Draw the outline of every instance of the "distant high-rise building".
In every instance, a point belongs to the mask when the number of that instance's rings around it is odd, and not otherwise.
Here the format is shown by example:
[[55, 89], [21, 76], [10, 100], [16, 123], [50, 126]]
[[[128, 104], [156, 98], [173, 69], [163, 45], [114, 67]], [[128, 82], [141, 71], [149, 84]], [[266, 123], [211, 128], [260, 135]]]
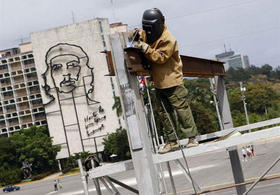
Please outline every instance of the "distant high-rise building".
[[220, 61], [225, 62], [225, 65], [224, 63], [225, 70], [227, 70], [231, 67], [235, 69], [240, 68], [244, 68], [244, 69], [249, 67], [249, 59], [247, 55], [243, 54], [237, 54], [235, 55], [234, 51], [226, 51], [223, 53], [215, 55], [216, 59]]
[[19, 131], [20, 129], [29, 127], [33, 125], [37, 125], [39, 126], [47, 124], [40, 91], [33, 55], [30, 42], [25, 44], [21, 44], [19, 48], [14, 48], [0, 51], [0, 137], [3, 136], [7, 137], [14, 132]]

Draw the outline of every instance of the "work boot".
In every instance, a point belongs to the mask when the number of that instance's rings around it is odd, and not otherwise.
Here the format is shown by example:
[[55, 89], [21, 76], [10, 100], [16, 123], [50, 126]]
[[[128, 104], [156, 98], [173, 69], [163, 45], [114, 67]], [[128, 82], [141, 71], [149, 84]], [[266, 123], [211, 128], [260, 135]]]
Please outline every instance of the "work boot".
[[177, 150], [179, 148], [179, 144], [176, 142], [168, 142], [170, 143], [166, 143], [163, 147], [161, 147], [158, 151], [159, 154], [163, 154], [168, 153], [168, 152]]
[[186, 146], [187, 148], [194, 147], [198, 146], [199, 144], [195, 137], [190, 137], [187, 145]]

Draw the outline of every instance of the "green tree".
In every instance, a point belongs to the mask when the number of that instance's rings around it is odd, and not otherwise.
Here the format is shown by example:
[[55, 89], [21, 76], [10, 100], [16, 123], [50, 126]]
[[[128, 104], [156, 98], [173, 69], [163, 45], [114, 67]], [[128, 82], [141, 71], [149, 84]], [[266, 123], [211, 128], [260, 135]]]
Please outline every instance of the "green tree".
[[231, 111], [237, 110], [238, 111], [244, 112], [244, 110], [241, 94], [240, 88], [236, 87], [238, 88], [231, 89], [233, 90], [228, 90], [228, 95], [229, 93], [228, 100], [229, 98], [230, 107]]
[[11, 143], [10, 139], [5, 137], [1, 137], [3, 138], [0, 138], [0, 186], [8, 185], [9, 184], [13, 184], [18, 182], [21, 180], [19, 166], [21, 165], [16, 156], [16, 151], [12, 144]]
[[267, 78], [270, 78], [270, 76], [272, 72], [273, 69], [272, 66], [268, 65], [270, 64], [266, 64], [262, 66], [261, 69], [261, 74], [263, 74], [267, 76]]
[[260, 84], [256, 85], [248, 85], [247, 88], [246, 93], [245, 91], [247, 105], [248, 111], [253, 112], [260, 114], [265, 114], [270, 107], [278, 101], [280, 97], [279, 96], [269, 85], [265, 84]]
[[244, 81], [242, 82], [246, 81], [251, 78], [250, 74], [249, 74], [248, 70], [241, 68], [233, 69], [235, 68], [230, 67], [227, 71], [227, 73], [225, 77], [226, 83], [229, 83], [231, 81], [237, 82]]
[[[274, 118], [279, 117], [279, 107], [280, 101], [279, 103], [280, 98], [279, 94], [268, 85], [266, 84], [258, 84], [256, 85], [246, 85], [245, 97], [246, 105], [249, 117], [250, 123], [258, 122], [260, 121]], [[232, 90], [228, 90], [230, 106], [234, 123], [234, 126], [246, 125], [246, 121], [243, 101], [242, 100], [240, 89], [239, 87]]]
[[0, 186], [10, 185], [11, 184], [15, 184], [21, 181], [21, 178], [20, 169], [16, 167], [12, 167], [6, 168], [0, 167]]
[[10, 138], [12, 144], [16, 151], [15, 155], [20, 163], [27, 159], [31, 164], [32, 162], [32, 167], [33, 173], [38, 174], [43, 172], [52, 170], [57, 167], [56, 157], [57, 153], [60, 149], [60, 146], [52, 146], [52, 137], [49, 137], [48, 132], [46, 127], [39, 127], [33, 126], [29, 128], [21, 130], [21, 131], [13, 134]]
[[108, 157], [109, 157], [113, 154], [117, 155], [116, 159], [117, 161], [130, 159], [131, 158], [128, 140], [127, 135], [127, 133], [125, 129], [117, 129], [115, 133], [112, 133], [108, 135], [108, 137], [103, 139], [104, 150], [104, 154]]
[[200, 134], [204, 134], [214, 132], [220, 129], [218, 121], [218, 119], [215, 107], [209, 102], [213, 101], [213, 95], [210, 90], [210, 82], [208, 78], [200, 78], [198, 79], [184, 80], [184, 84], [185, 86], [188, 90], [189, 96], [188, 94], [188, 99], [194, 118], [198, 131]]
[[246, 125], [246, 118], [244, 112], [239, 112], [241, 111], [234, 109], [236, 110], [233, 110], [231, 111], [233, 123], [235, 127], [239, 126]]
[[191, 103], [191, 107], [193, 115], [199, 134], [205, 134], [214, 132], [220, 129], [219, 128], [217, 121], [218, 120], [215, 115], [213, 115], [211, 111], [200, 104], [198, 103]]
[[250, 67], [246, 69], [250, 75], [256, 75], [261, 74], [261, 68], [257, 67], [258, 66], [250, 65], [252, 66], [248, 66]]
[[0, 162], [1, 168], [8, 169], [11, 167], [15, 167], [20, 165], [16, 156], [16, 151], [12, 144], [10, 139], [6, 137], [2, 137], [1, 139], [0, 137]]

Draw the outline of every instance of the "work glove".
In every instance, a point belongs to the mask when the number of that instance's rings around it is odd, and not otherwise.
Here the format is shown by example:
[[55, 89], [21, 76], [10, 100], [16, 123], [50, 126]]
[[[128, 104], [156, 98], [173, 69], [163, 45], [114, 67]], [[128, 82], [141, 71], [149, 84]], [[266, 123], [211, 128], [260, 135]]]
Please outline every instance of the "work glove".
[[139, 41], [140, 36], [139, 33], [139, 29], [135, 28], [137, 29], [135, 29], [132, 31], [128, 33], [128, 37], [129, 41]]
[[149, 46], [148, 44], [142, 41], [134, 41], [133, 43], [134, 47], [140, 49], [144, 54], [146, 52]]

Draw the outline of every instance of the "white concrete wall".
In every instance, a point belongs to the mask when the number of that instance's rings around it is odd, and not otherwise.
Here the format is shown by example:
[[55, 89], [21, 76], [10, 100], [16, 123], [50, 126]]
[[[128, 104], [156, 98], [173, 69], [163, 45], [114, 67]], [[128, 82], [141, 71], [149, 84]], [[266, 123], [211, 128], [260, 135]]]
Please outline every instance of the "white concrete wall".
[[32, 52], [32, 45], [29, 41], [28, 43], [23, 43], [19, 45], [20, 51], [22, 53]]
[[[87, 105], [87, 99], [84, 92], [89, 89], [90, 77], [86, 77], [83, 82], [82, 76], [90, 76], [90, 70], [85, 65], [81, 65], [80, 79], [77, 83], [78, 87], [73, 91], [76, 107], [76, 111], [71, 93], [65, 94], [59, 94], [61, 109], [60, 108], [56, 91], [49, 72], [47, 75], [47, 80], [51, 88], [50, 92], [55, 97], [55, 101], [49, 105], [45, 106], [50, 134], [54, 139], [54, 144], [60, 144], [62, 148], [57, 157], [59, 159], [68, 157], [68, 148], [66, 144], [66, 136], [71, 154], [82, 151], [81, 138], [83, 141], [85, 151], [95, 152], [94, 139], [87, 139], [89, 138], [98, 137], [115, 131], [119, 126], [118, 118], [115, 110], [111, 110], [114, 103], [112, 85], [109, 77], [103, 76], [108, 74], [106, 55], [99, 52], [105, 49], [101, 34], [100, 25], [101, 24], [104, 32], [103, 33], [105, 40], [106, 49], [110, 50], [110, 43], [108, 38], [110, 31], [107, 19], [95, 19], [79, 23], [60, 27], [40, 32], [32, 33], [31, 38], [32, 46], [40, 84], [42, 93], [43, 103], [47, 103], [50, 99], [44, 92], [42, 88], [44, 84], [41, 74], [45, 72], [47, 68], [45, 61], [45, 56], [49, 48], [59, 43], [65, 43], [74, 44], [82, 47], [89, 57], [89, 61], [88, 66], [93, 67], [94, 77], [94, 92], [91, 98], [101, 103]], [[93, 112], [97, 112], [97, 117], [102, 117], [106, 115], [106, 120], [96, 123], [93, 118], [86, 121], [85, 118], [92, 115]], [[85, 126], [92, 122], [92, 126], [88, 128], [89, 132], [98, 128], [103, 124], [104, 128], [90, 136], [87, 135], [87, 131]], [[98, 151], [103, 150], [102, 142], [102, 138], [97, 138]], [[60, 50], [54, 51], [52, 55], [66, 52], [62, 46]], [[118, 96], [119, 92], [115, 82], [115, 78], [112, 79], [115, 86], [116, 95]], [[99, 114], [98, 109], [100, 105], [106, 111]], [[122, 127], [125, 122], [121, 119]], [[83, 58], [79, 64], [83, 64]], [[63, 127], [71, 124], [73, 126]], [[81, 137], [79, 131], [79, 126], [81, 131]], [[60, 79], [58, 77], [54, 79]], [[76, 112], [78, 113], [76, 117]]]

